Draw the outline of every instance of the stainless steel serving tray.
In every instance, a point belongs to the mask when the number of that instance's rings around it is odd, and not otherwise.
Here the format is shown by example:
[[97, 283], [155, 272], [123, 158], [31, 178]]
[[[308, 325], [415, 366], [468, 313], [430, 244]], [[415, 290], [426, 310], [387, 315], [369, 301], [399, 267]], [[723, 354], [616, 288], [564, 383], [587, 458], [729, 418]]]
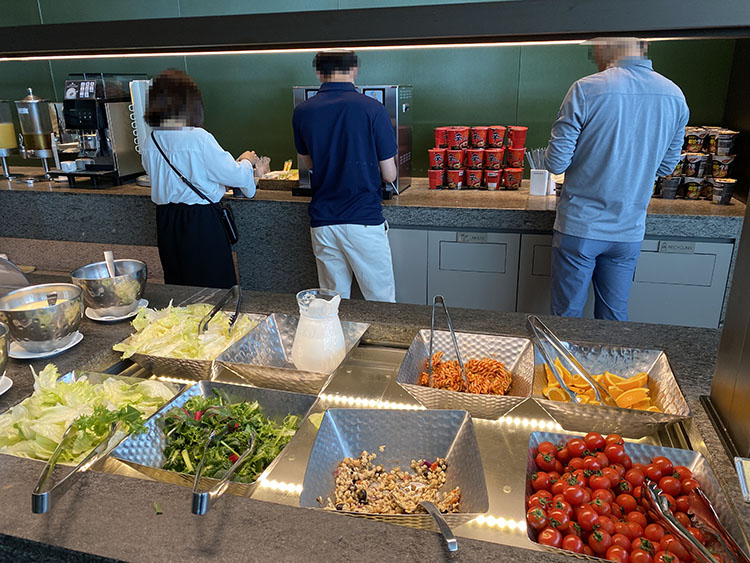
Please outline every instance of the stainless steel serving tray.
[[[299, 319], [297, 315], [271, 314], [263, 320], [244, 337], [236, 342], [217, 358], [217, 363], [242, 382], [256, 386], [303, 393], [318, 394], [335, 370], [329, 373], [311, 372], [297, 369], [290, 358]], [[359, 342], [365, 332], [369, 327], [369, 323], [341, 322], [345, 340], [346, 354], [342, 364]], [[227, 376], [223, 373], [222, 380]]]
[[[534, 359], [533, 346], [530, 340], [525, 338], [456, 332], [456, 336], [460, 352], [464, 362], [471, 358], [487, 357], [501, 361], [512, 374], [512, 383], [507, 395], [484, 395], [436, 389], [418, 384], [420, 373], [427, 370], [430, 330], [420, 330], [411, 344], [399, 370], [397, 381], [407, 392], [428, 409], [458, 409], [468, 411], [473, 417], [495, 419], [504, 414], [531, 394], [534, 370]], [[444, 360], [455, 360], [456, 356], [449, 331], [434, 331], [433, 353], [442, 350]]]
[[[710, 500], [720, 520], [734, 538], [741, 538], [742, 535], [737, 525], [737, 521], [729, 506], [716, 476], [704, 456], [696, 451], [657, 446], [649, 444], [628, 441], [625, 445], [626, 451], [634, 463], [648, 464], [655, 456], [666, 456], [676, 465], [682, 465], [690, 469], [694, 477], [700, 484], [701, 488]], [[527, 477], [536, 471], [535, 457], [538, 452], [538, 445], [544, 441], [549, 441], [555, 444], [561, 444], [576, 436], [567, 434], [540, 432], [531, 432], [529, 440]], [[551, 552], [570, 554], [570, 552], [537, 544], [541, 548]], [[525, 502], [534, 491], [531, 486], [531, 480], [527, 478], [527, 486]], [[529, 526], [527, 530], [530, 540], [536, 542], [536, 532]], [[601, 561], [601, 559], [579, 555], [575, 557], [583, 557], [596, 561]]]
[[552, 401], [545, 398], [542, 391], [547, 384], [543, 356], [535, 349], [535, 371], [533, 395], [564, 429], [574, 431], [610, 433], [617, 433], [630, 438], [640, 438], [657, 432], [660, 428], [691, 416], [691, 411], [677, 383], [664, 351], [604, 345], [563, 342], [591, 375], [608, 371], [622, 377], [630, 378], [644, 371], [649, 375], [648, 385], [653, 402], [663, 411], [662, 413], [615, 407]]
[[[199, 396], [208, 397], [213, 395], [214, 390], [222, 390], [232, 402], [257, 401], [267, 417], [280, 422], [289, 414], [298, 416], [302, 425], [310, 409], [316, 400], [316, 396], [209, 381], [202, 381], [185, 390], [164, 406], [147, 421], [145, 433], [130, 436], [113, 451], [111, 456], [146, 476], [158, 481], [185, 486], [192, 487], [195, 476], [162, 469], [165, 460], [163, 453], [166, 443], [166, 438], [163, 431], [163, 419], [167, 412], [176, 407], [181, 407], [192, 397]], [[230, 482], [227, 492], [241, 496], [249, 496], [257, 486], [262, 477], [270, 472], [281, 455], [276, 458], [253, 483], [240, 483]], [[212, 488], [218, 481], [211, 478], [202, 478], [201, 489]]]
[[[363, 450], [377, 454], [376, 461], [388, 471], [397, 466], [408, 468], [411, 460], [445, 458], [447, 463], [445, 491], [458, 486], [461, 492], [460, 512], [443, 515], [450, 526], [457, 526], [488, 510], [488, 494], [480, 453], [471, 417], [463, 410], [437, 410], [415, 411], [368, 409], [329, 409], [324, 416], [307, 464], [300, 501], [302, 507], [323, 509], [318, 499], [334, 498], [335, 481], [334, 470], [345, 457], [358, 457]], [[393, 515], [340, 512], [344, 514], [424, 529], [437, 530], [434, 520], [427, 514], [403, 514]]]
[[[185, 380], [191, 380], [195, 381], [208, 380], [212, 378], [214, 360], [179, 359], [166, 356], [151, 355], [145, 354], [137, 353], [128, 358], [152, 373], [159, 376], [165, 376]], [[247, 317], [254, 323], [260, 323], [267, 316], [257, 314], [241, 313], [241, 315]], [[123, 341], [127, 342], [134, 336], [132, 335]], [[226, 312], [231, 315], [234, 312]]]

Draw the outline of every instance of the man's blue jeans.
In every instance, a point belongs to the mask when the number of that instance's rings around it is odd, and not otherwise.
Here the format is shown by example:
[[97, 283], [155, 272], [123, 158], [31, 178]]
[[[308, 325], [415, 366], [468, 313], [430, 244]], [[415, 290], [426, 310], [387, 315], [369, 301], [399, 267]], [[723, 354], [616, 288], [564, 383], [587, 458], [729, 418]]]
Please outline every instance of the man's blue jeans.
[[628, 321], [628, 302], [632, 283], [641, 248], [641, 243], [612, 242], [587, 239], [564, 234], [555, 231], [553, 236], [551, 266], [551, 313], [558, 316], [581, 317], [587, 299], [589, 284], [593, 281], [595, 300], [595, 318], [624, 321]]

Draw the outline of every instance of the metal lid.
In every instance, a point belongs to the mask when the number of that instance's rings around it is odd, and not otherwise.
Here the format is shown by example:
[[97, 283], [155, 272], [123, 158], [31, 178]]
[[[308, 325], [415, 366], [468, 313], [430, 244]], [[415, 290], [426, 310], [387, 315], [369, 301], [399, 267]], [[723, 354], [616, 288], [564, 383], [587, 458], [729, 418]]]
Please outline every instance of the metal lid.
[[32, 88], [28, 88], [27, 91], [28, 91], [28, 95], [24, 98], [21, 100], [19, 100], [19, 102], [24, 103], [35, 103], [42, 102], [46, 101], [33, 94]]

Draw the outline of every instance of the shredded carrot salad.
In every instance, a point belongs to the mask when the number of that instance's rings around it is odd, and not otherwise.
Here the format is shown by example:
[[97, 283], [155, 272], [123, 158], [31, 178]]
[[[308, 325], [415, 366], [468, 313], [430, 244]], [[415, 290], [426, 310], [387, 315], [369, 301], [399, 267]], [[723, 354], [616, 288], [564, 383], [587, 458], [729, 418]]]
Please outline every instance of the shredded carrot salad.
[[441, 389], [478, 394], [484, 394], [503, 395], [507, 393], [511, 384], [511, 374], [500, 361], [485, 357], [478, 359], [473, 358], [464, 363], [466, 382], [461, 376], [458, 360], [441, 360], [442, 352], [438, 352], [433, 355], [432, 360], [433, 380], [430, 386], [428, 371], [420, 373], [419, 384], [425, 386]]

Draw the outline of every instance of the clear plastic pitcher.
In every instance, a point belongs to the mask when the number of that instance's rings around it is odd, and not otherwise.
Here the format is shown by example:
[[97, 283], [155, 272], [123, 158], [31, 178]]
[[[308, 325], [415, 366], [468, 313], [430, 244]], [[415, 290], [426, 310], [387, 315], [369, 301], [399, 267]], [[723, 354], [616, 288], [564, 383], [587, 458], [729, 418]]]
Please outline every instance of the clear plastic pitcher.
[[307, 371], [322, 373], [330, 373], [338, 367], [345, 357], [346, 353], [345, 342], [342, 328], [338, 315], [338, 309], [341, 299], [340, 294], [330, 289], [310, 289], [299, 292], [296, 296], [300, 312], [300, 319], [298, 324], [292, 349], [292, 359], [297, 369]]

